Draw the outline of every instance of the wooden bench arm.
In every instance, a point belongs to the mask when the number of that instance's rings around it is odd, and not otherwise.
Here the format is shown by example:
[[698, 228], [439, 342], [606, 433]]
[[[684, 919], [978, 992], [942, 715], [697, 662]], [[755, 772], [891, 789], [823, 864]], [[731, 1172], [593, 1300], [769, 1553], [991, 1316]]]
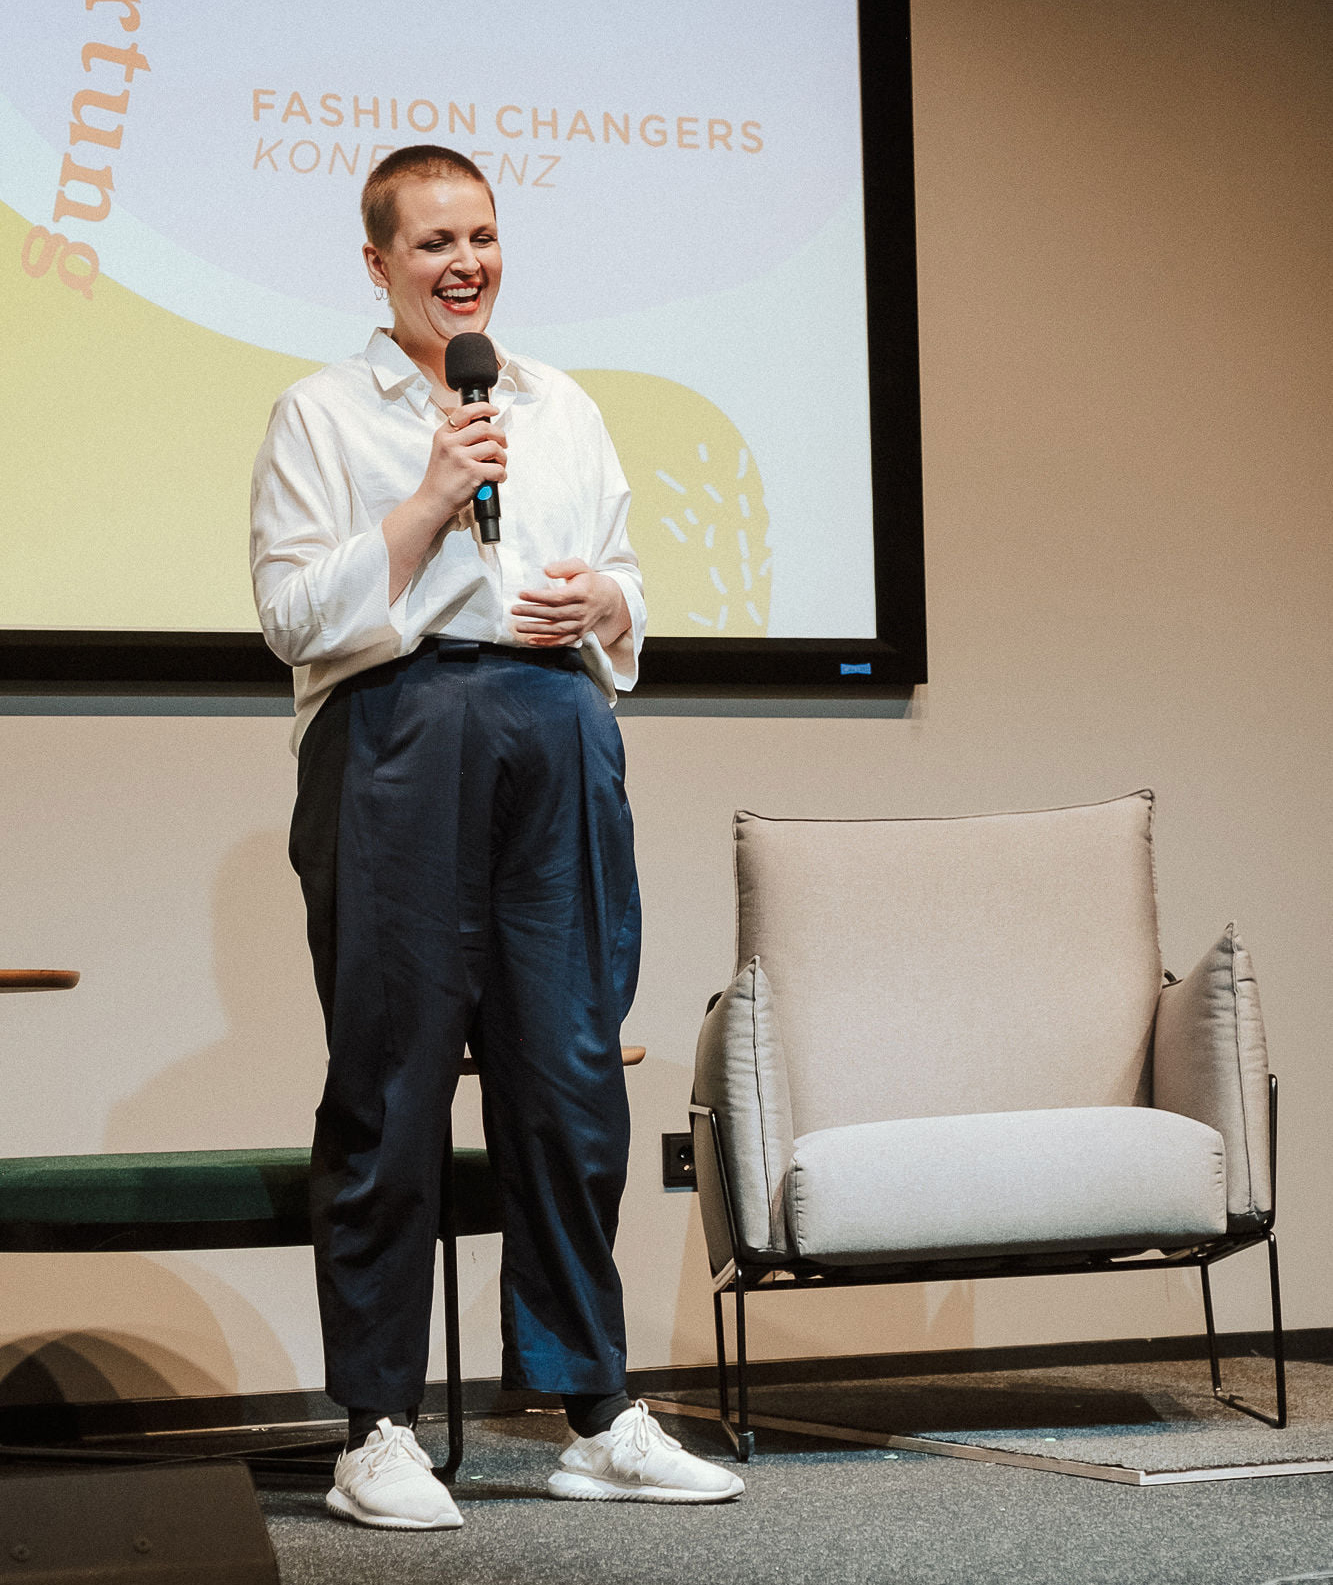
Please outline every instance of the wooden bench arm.
[[[646, 1055], [646, 1047], [640, 1046], [621, 1046], [622, 1063], [626, 1067], [636, 1065], [642, 1062]], [[479, 1068], [470, 1053], [465, 1056], [460, 1070], [463, 1075], [479, 1075]]]

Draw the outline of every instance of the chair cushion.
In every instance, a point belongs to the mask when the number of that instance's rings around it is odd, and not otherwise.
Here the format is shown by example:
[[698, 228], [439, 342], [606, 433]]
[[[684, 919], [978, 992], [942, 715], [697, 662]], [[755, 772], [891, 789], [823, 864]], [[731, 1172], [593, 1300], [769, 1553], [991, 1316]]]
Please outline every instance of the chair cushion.
[[856, 1124], [807, 1134], [796, 1141], [785, 1198], [793, 1242], [801, 1256], [833, 1264], [873, 1264], [898, 1259], [1103, 1248], [1183, 1247], [1224, 1232], [1227, 1224], [1225, 1158], [1223, 1139], [1213, 1128], [1173, 1113], [1141, 1107], [1105, 1107], [948, 1116]]
[[[749, 961], [706, 1016], [697, 1045], [694, 1095], [698, 1103], [715, 1108], [723, 1122], [722, 1136], [728, 1180], [732, 1188], [738, 1236], [745, 1253], [759, 1256], [788, 1253], [783, 1204], [784, 1183], [793, 1143], [785, 1060], [769, 984], [758, 958]], [[694, 1152], [702, 1180], [711, 1168], [711, 1140]], [[701, 1181], [701, 1190], [710, 1201], [720, 1195], [720, 1187]]]
[[874, 1118], [903, 1118], [1037, 1108], [1147, 1104], [1149, 1047], [1160, 981], [1151, 841], [1152, 794], [1142, 793], [1096, 805], [1041, 812], [938, 819], [784, 820], [739, 813], [735, 823], [739, 964], [761, 958], [782, 1025], [795, 1136]]
[[[209, 1247], [207, 1228], [216, 1227], [225, 1246], [227, 1224], [247, 1224], [247, 1241], [258, 1244], [266, 1224], [273, 1227], [277, 1243], [308, 1242], [309, 1149], [284, 1147], [218, 1151], [163, 1152], [0, 1159], [0, 1248], [83, 1248], [77, 1228], [124, 1229], [127, 1236], [114, 1237], [115, 1248], [134, 1249], [134, 1230], [144, 1231], [147, 1247], [161, 1247], [162, 1242], [151, 1230], [174, 1225], [189, 1226], [198, 1242], [185, 1247]], [[485, 1150], [454, 1150], [459, 1233], [498, 1231], [499, 1224], [493, 1180]]]
[[1192, 1117], [1217, 1129], [1226, 1141], [1228, 1156], [1228, 1212], [1239, 1223], [1259, 1221], [1271, 1208], [1267, 1049], [1257, 986], [1251, 961], [1232, 924], [1213, 948], [1184, 980], [1164, 987], [1160, 994], [1154, 1039], [1153, 1105]]

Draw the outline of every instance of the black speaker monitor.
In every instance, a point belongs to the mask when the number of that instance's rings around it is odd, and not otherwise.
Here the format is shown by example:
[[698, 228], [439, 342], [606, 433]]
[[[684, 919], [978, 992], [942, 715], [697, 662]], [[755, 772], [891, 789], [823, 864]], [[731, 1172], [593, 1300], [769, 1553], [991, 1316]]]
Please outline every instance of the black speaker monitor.
[[86, 1585], [91, 1580], [160, 1585], [279, 1585], [277, 1566], [248, 1469], [236, 1463], [13, 1475], [0, 1481], [0, 1585]]

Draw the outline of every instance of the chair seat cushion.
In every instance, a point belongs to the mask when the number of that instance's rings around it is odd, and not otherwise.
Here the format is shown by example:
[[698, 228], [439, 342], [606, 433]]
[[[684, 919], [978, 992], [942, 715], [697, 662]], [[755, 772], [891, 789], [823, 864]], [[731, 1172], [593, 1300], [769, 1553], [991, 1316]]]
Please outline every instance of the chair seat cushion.
[[931, 1117], [857, 1124], [812, 1132], [797, 1139], [787, 1178], [786, 1208], [791, 1238], [800, 1256], [831, 1264], [874, 1264], [895, 1259], [1034, 1252], [1058, 1249], [1177, 1248], [1224, 1233], [1227, 1226], [1225, 1154], [1221, 1134], [1194, 1119], [1145, 1107], [1090, 1107]]
[[[0, 1248], [52, 1249], [89, 1247], [77, 1229], [96, 1229], [96, 1247], [162, 1247], [164, 1228], [189, 1229], [184, 1247], [213, 1247], [209, 1229], [217, 1229], [218, 1248], [230, 1243], [227, 1226], [244, 1227], [244, 1243], [259, 1243], [267, 1226], [277, 1244], [309, 1242], [309, 1148], [280, 1147], [214, 1151], [163, 1152], [0, 1159]], [[499, 1230], [494, 1179], [484, 1149], [454, 1150], [458, 1232], [465, 1235]], [[136, 1231], [145, 1241], [136, 1245]]]

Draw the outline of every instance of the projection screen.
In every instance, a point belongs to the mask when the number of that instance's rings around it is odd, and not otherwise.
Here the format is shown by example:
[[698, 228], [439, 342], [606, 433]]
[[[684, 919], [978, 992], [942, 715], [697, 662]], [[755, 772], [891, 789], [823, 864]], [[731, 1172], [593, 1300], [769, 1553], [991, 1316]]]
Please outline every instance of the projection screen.
[[[255, 657], [258, 640], [245, 551], [250, 466], [275, 396], [304, 373], [360, 350], [383, 317], [361, 260], [358, 192], [369, 169], [396, 146], [440, 142], [473, 158], [493, 183], [506, 276], [490, 331], [500, 343], [569, 371], [599, 404], [634, 492], [630, 533], [645, 570], [656, 675], [671, 681], [673, 655], [739, 656], [732, 678], [775, 676], [773, 656], [843, 657], [835, 675], [903, 682], [924, 676], [906, 6], [886, 5], [876, 47], [893, 57], [866, 90], [884, 170], [863, 165], [862, 87], [856, 0], [674, 0], [670, 7], [564, 0], [487, 10], [466, 28], [436, 0], [322, 0], [319, 5], [53, 0], [10, 16], [0, 73], [0, 251], [6, 259], [3, 531], [0, 541], [0, 624], [9, 658], [30, 642], [47, 656], [105, 638]], [[871, 368], [867, 297], [866, 193], [877, 182], [891, 344]], [[686, 658], [682, 679], [714, 675]]]

